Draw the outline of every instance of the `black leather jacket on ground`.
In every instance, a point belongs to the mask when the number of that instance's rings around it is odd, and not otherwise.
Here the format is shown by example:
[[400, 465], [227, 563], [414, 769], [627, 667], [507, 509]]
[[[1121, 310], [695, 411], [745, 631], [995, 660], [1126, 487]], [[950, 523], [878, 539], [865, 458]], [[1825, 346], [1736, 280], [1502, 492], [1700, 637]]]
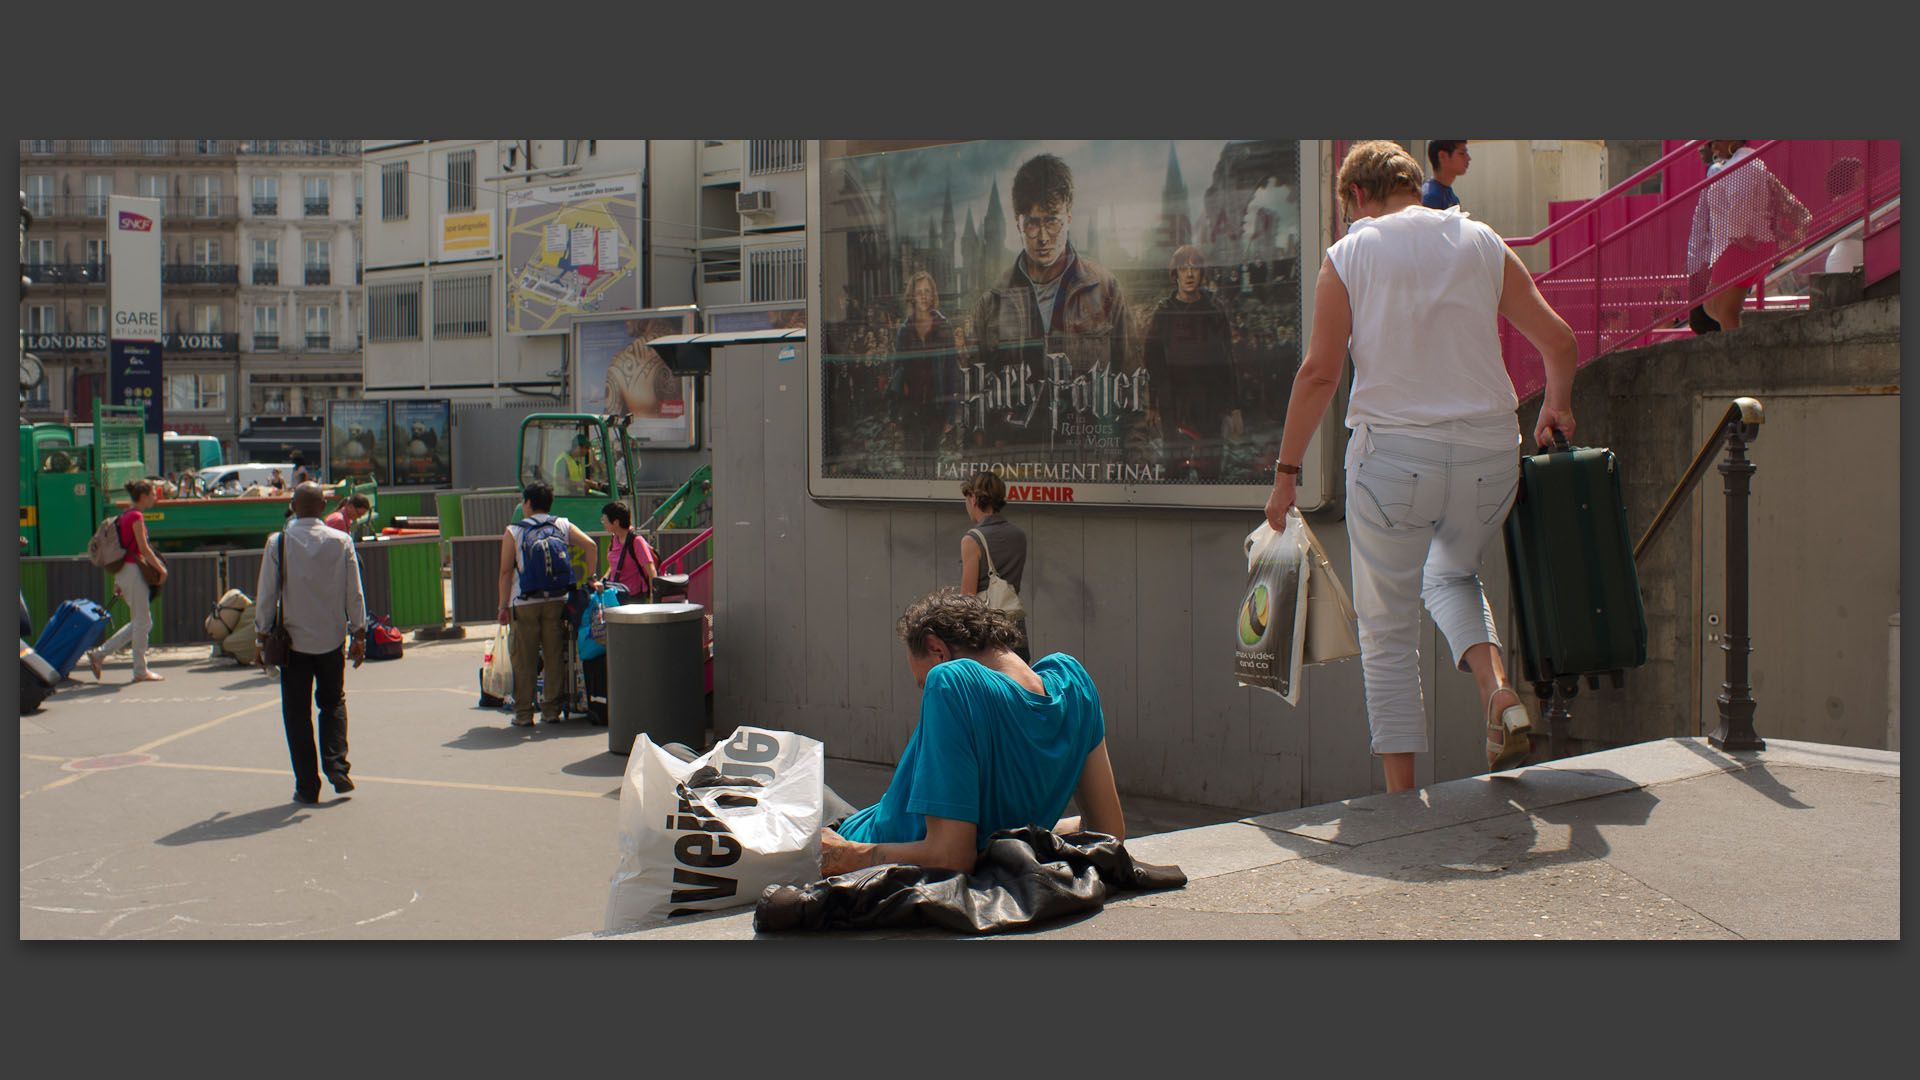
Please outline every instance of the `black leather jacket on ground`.
[[801, 886], [771, 885], [755, 904], [754, 931], [857, 930], [934, 927], [970, 934], [994, 934], [1027, 929], [1044, 922], [1100, 909], [1109, 896], [1121, 890], [1152, 891], [1183, 887], [1188, 879], [1177, 867], [1136, 863], [1118, 840], [1100, 833], [1078, 832], [1062, 836], [1031, 826], [995, 833], [970, 874], [902, 864], [883, 864]]

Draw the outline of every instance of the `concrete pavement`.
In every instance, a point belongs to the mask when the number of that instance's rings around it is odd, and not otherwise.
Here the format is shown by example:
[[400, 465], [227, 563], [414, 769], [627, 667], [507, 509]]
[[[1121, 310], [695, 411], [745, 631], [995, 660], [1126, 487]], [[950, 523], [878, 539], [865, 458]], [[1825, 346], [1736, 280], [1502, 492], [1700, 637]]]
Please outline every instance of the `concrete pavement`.
[[[606, 730], [580, 721], [515, 730], [504, 712], [477, 707], [477, 671], [483, 640], [408, 643], [406, 658], [348, 672], [353, 794], [294, 805], [275, 682], [196, 647], [160, 650], [156, 666], [169, 680], [129, 686], [126, 658], [109, 665], [106, 685], [71, 680], [21, 726], [21, 939], [685, 939], [754, 938], [749, 907], [625, 934], [601, 934], [608, 879], [618, 860], [618, 793], [626, 759], [606, 752]], [[1125, 800], [1136, 857], [1181, 866], [1191, 880], [1183, 890], [1121, 897], [1097, 914], [1019, 935], [982, 939], [1689, 938], [1898, 939], [1899, 754], [1777, 740], [1757, 754], [1722, 755], [1697, 738], [1643, 744], [1498, 774], [1262, 816], [1134, 798]], [[827, 781], [857, 806], [879, 797], [891, 769], [829, 758]], [[948, 937], [938, 931], [820, 937]]]
[[[1190, 879], [1181, 890], [1124, 896], [1092, 916], [986, 940], [1435, 939], [1899, 939], [1899, 754], [1779, 740], [1758, 753], [1722, 754], [1700, 739], [1674, 739], [1606, 751], [1508, 772], [1138, 838], [1127, 847], [1142, 862], [1179, 864]], [[579, 935], [605, 941], [959, 936], [940, 931], [754, 935], [749, 909], [629, 933]]]

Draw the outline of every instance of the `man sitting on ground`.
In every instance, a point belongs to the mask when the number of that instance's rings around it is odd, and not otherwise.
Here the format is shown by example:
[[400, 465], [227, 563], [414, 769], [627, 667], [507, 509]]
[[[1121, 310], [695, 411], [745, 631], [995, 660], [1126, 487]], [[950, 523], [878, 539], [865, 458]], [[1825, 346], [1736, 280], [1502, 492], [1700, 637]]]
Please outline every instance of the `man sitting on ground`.
[[[1105, 742], [1103, 715], [1094, 682], [1076, 659], [1059, 652], [1028, 665], [1011, 650], [1022, 641], [1012, 621], [981, 598], [946, 588], [910, 604], [895, 627], [908, 646], [908, 665], [923, 693], [920, 719], [881, 801], [823, 833], [822, 873], [829, 877], [873, 865], [897, 863], [970, 872], [993, 832], [1033, 825], [1064, 834], [1086, 829], [1125, 840], [1125, 823]], [[1059, 817], [1075, 796], [1086, 819]]]

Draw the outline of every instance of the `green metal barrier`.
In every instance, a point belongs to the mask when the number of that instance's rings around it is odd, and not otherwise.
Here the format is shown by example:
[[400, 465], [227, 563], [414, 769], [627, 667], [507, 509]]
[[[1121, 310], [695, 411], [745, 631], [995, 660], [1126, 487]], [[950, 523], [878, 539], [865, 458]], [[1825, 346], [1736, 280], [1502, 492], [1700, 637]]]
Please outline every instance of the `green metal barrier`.
[[436, 495], [437, 512], [440, 522], [440, 532], [443, 539], [452, 539], [464, 536], [461, 494], [453, 492], [441, 492]]
[[[442, 626], [446, 621], [442, 568], [442, 546], [437, 537], [364, 543], [359, 546], [364, 572], [369, 577], [379, 575], [380, 581], [366, 583], [362, 590], [369, 602], [369, 614], [388, 614], [396, 627]], [[372, 608], [376, 595], [385, 601], [379, 610]]]

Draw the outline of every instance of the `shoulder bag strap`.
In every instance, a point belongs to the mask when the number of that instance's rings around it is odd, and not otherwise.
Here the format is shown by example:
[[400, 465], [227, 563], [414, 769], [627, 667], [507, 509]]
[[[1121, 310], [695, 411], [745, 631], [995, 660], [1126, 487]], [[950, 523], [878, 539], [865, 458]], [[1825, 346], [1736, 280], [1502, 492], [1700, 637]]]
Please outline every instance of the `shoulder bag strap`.
[[278, 578], [278, 589], [276, 595], [276, 615], [275, 626], [284, 627], [284, 602], [286, 578], [285, 556], [286, 548], [286, 537], [283, 529], [279, 537], [279, 549], [277, 562]]
[[976, 527], [969, 530], [968, 535], [974, 536], [981, 547], [986, 560], [990, 577], [998, 576], [985, 537]]

